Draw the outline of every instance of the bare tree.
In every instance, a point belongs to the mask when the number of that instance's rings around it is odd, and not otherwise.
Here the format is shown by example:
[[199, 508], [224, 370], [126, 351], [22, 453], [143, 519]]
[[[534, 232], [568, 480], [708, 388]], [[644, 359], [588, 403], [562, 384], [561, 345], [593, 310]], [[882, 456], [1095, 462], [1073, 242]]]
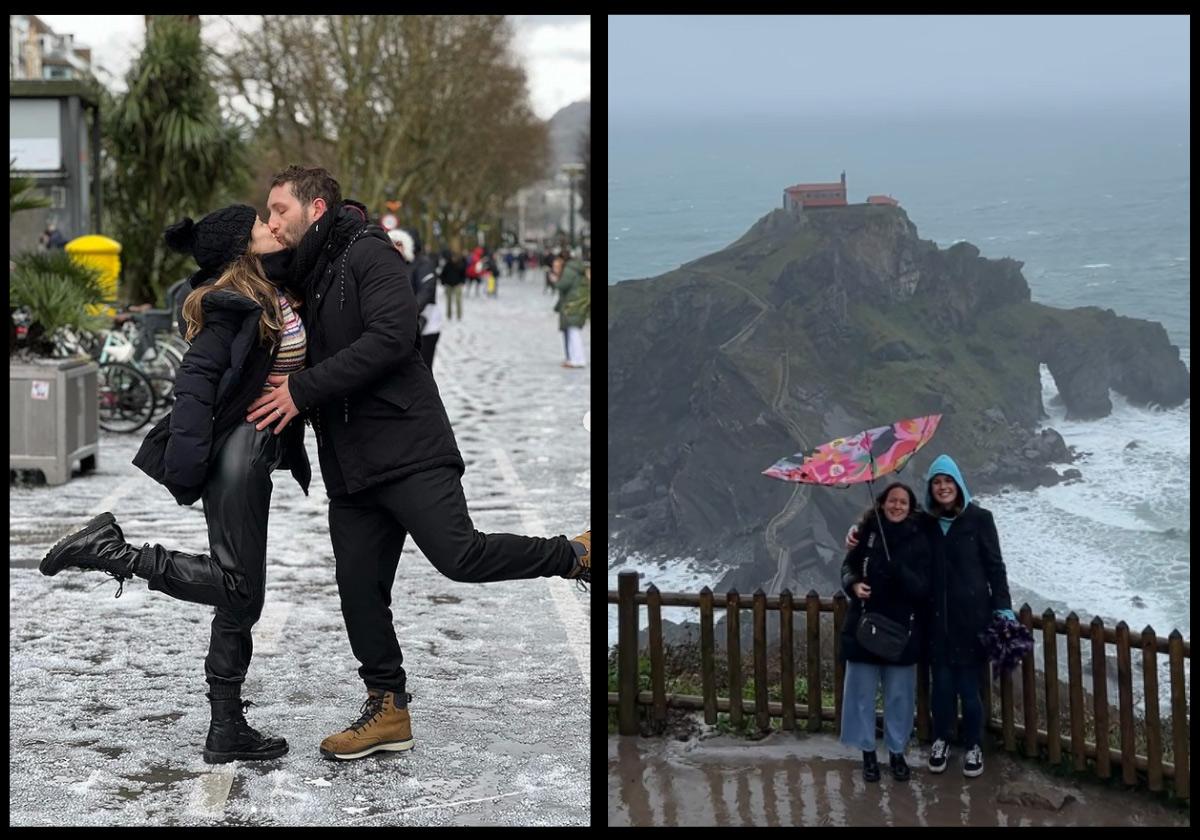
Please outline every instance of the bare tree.
[[260, 31], [243, 34], [238, 45], [223, 56], [222, 86], [227, 97], [242, 96], [257, 118], [256, 171], [276, 170], [290, 163], [325, 166], [339, 179], [345, 195], [361, 201], [373, 212], [382, 213], [386, 200], [401, 202], [400, 218], [432, 240], [432, 223], [438, 222], [445, 239], [461, 234], [470, 222], [496, 217], [504, 200], [540, 173], [548, 151], [547, 127], [531, 113], [524, 72], [508, 48], [513, 35], [505, 16], [363, 15], [296, 16], [262, 15]]

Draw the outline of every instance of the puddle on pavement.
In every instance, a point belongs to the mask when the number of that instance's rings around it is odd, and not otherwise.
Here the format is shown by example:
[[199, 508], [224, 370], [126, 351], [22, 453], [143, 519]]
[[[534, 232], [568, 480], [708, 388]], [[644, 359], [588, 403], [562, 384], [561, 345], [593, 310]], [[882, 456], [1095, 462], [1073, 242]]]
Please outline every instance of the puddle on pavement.
[[146, 773], [117, 777], [120, 781], [137, 783], [139, 787], [135, 789], [119, 784], [116, 792], [122, 799], [131, 800], [137, 800], [146, 793], [159, 792], [173, 787], [182, 782], [197, 778], [201, 774], [167, 767], [153, 769]]
[[[789, 735], [775, 735], [753, 744], [723, 737], [685, 743], [662, 739], [609, 737], [609, 825], [752, 825], [919, 826], [968, 825], [1189, 825], [1187, 814], [1140, 794], [1050, 777], [1007, 756], [986, 753], [985, 776], [966, 780], [958, 771], [959, 750], [946, 774], [932, 777], [926, 769], [927, 748], [908, 752], [913, 775], [907, 783], [892, 780], [885, 759], [881, 760], [882, 781], [869, 784], [862, 779], [860, 759], [854, 758], [831, 736], [799, 738]], [[1059, 809], [1001, 802], [1014, 784], [1069, 794]]]
[[150, 722], [168, 721], [172, 722], [177, 720], [183, 716], [184, 712], [173, 712], [160, 715], [144, 716], [139, 718], [140, 720]]

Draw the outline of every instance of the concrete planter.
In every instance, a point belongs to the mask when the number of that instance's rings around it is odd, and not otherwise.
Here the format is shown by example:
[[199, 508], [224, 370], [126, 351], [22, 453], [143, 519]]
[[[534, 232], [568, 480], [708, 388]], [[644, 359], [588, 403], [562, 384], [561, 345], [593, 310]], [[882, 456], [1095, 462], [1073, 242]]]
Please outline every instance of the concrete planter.
[[88, 357], [66, 359], [42, 359], [18, 362], [10, 360], [10, 469], [36, 469], [44, 473], [48, 485], [64, 484], [69, 480], [73, 463], [79, 460], [84, 473], [95, 469], [98, 449], [98, 408], [97, 377], [99, 366]]

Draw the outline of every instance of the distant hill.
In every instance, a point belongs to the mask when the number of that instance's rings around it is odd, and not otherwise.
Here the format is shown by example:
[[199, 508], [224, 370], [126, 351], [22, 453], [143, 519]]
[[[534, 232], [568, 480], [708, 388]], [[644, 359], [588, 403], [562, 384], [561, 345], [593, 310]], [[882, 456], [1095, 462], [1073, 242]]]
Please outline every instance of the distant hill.
[[845, 526], [869, 503], [867, 487], [842, 490], [783, 484], [760, 475], [776, 459], [858, 430], [932, 413], [944, 415], [933, 444], [919, 452], [901, 479], [919, 487], [925, 470], [937, 453], [952, 453], [976, 493], [994, 492], [1007, 484], [1027, 489], [1065, 480], [1051, 465], [1070, 459], [1059, 434], [1038, 428], [1045, 415], [1039, 366], [1046, 363], [1070, 419], [1101, 418], [1112, 412], [1111, 389], [1138, 405], [1177, 406], [1190, 396], [1189, 372], [1160, 324], [1093, 307], [1061, 309], [1034, 302], [1018, 260], [985, 258], [966, 241], [945, 249], [921, 238], [903, 208], [858, 204], [793, 214], [776, 208], [730, 246], [655, 278], [625, 281], [608, 288], [608, 496], [610, 549], [736, 565], [715, 589], [829, 591], [839, 588]]
[[582, 100], [571, 104], [557, 111], [549, 120], [552, 157], [549, 175], [553, 176], [564, 163], [581, 161], [579, 150], [579, 137], [586, 128], [590, 118], [590, 100]]

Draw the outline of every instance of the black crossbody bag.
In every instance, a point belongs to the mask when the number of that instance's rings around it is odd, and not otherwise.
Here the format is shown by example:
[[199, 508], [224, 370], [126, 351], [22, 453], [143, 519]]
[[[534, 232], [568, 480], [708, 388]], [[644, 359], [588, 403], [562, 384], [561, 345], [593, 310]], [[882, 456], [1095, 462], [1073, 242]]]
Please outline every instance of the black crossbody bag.
[[[863, 611], [856, 629], [856, 639], [860, 646], [870, 653], [885, 660], [894, 662], [899, 659], [910, 639], [915, 614], [910, 614], [908, 627], [884, 615], [867, 613], [867, 602], [863, 600]], [[866, 579], [867, 564], [870, 558], [865, 558], [862, 577]]]

